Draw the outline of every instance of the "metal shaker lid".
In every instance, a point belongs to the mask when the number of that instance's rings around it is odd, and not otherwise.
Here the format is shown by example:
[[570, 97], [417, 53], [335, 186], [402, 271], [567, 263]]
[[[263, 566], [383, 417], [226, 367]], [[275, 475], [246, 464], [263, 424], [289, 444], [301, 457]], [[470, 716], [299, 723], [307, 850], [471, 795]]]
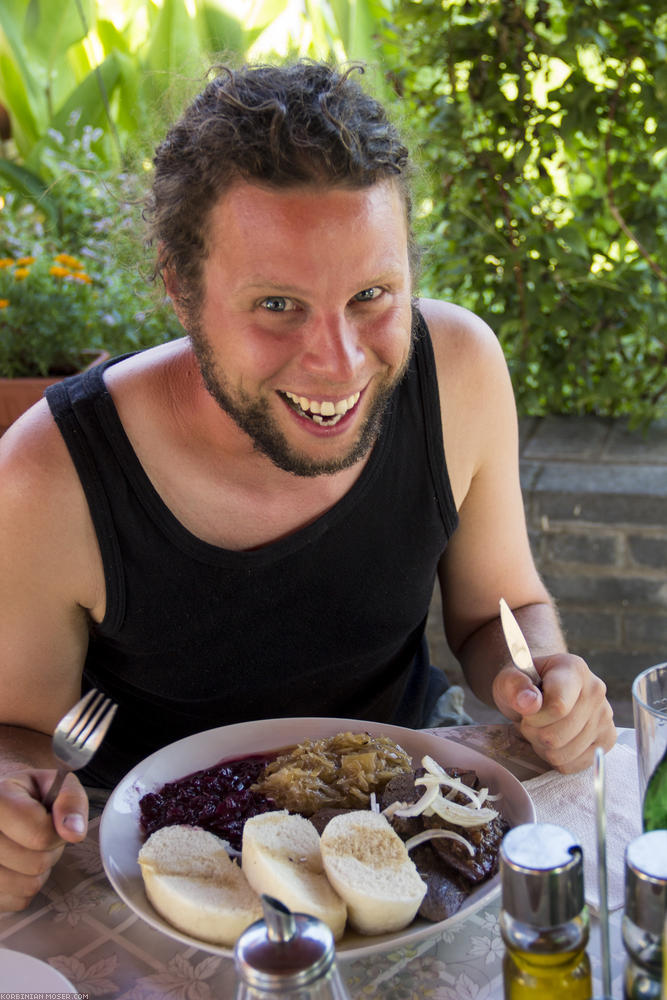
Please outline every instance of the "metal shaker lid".
[[625, 860], [625, 912], [632, 922], [644, 930], [657, 936], [662, 935], [667, 907], [667, 830], [655, 830], [640, 835], [627, 846]]
[[579, 915], [584, 908], [583, 851], [568, 831], [556, 825], [544, 823], [532, 823], [515, 827], [506, 834], [501, 845], [500, 862], [502, 905], [506, 912], [519, 921], [537, 927], [553, 927], [565, 923]]
[[326, 975], [333, 964], [335, 954], [333, 935], [329, 927], [315, 918], [304, 914], [294, 914], [279, 901], [267, 895], [261, 895], [264, 918], [250, 925], [240, 936], [235, 946], [234, 957], [237, 972], [245, 983], [261, 990], [273, 990], [276, 994], [309, 984]]

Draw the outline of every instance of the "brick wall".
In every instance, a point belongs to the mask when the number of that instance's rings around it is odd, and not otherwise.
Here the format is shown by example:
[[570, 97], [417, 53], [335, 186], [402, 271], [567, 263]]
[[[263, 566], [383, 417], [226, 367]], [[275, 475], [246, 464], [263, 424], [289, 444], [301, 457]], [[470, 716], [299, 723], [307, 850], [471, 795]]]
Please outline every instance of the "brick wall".
[[667, 422], [655, 423], [647, 432], [631, 431], [622, 423], [588, 418], [548, 418], [523, 422], [521, 430], [521, 474], [527, 518], [535, 559], [546, 583], [558, 603], [570, 647], [584, 656], [617, 697], [628, 691], [633, 677], [645, 667], [667, 659]]

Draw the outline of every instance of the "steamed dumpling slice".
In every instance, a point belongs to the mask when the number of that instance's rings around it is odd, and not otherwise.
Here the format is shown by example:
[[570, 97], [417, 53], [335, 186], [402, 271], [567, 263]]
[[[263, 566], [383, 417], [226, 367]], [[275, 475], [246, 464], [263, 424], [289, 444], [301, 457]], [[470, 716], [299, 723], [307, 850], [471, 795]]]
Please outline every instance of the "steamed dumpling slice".
[[310, 914], [328, 925], [337, 941], [342, 935], [345, 927], [347, 914], [345, 903], [330, 885], [324, 872], [320, 850], [320, 839], [316, 829], [309, 820], [299, 815], [291, 815], [286, 810], [263, 813], [249, 818], [244, 825], [242, 848], [242, 867], [250, 885], [260, 895], [264, 893], [279, 900], [292, 912]]
[[199, 828], [182, 825], [163, 827], [151, 835], [141, 849], [138, 857], [147, 897], [157, 912], [173, 926], [192, 937], [229, 947], [233, 946], [246, 927], [263, 916], [261, 901], [249, 884], [239, 865], [227, 855], [223, 841], [211, 833]]
[[414, 919], [427, 889], [407, 851], [404, 843], [391, 827], [385, 816], [369, 811], [353, 811], [333, 817], [323, 831], [320, 842], [323, 865], [330, 883], [347, 904], [349, 923], [359, 933], [373, 935], [401, 930]]

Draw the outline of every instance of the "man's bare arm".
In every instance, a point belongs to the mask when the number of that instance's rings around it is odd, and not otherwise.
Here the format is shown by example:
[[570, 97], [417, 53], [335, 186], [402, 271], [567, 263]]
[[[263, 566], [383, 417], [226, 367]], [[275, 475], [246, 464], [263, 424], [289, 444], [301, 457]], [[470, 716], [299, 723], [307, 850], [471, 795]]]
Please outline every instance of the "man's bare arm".
[[50, 735], [59, 719], [80, 696], [82, 668], [87, 646], [90, 608], [100, 603], [98, 553], [86, 505], [65, 447], [44, 404], [40, 404], [0, 439], [0, 910], [22, 909], [44, 882], [67, 841], [79, 840], [85, 835], [88, 801], [76, 777], [68, 777], [50, 815], [40, 803], [53, 777], [54, 762], [50, 752]]
[[[445, 454], [459, 513], [459, 525], [443, 556], [439, 570], [445, 629], [451, 647], [459, 658], [473, 691], [483, 700], [496, 705], [508, 718], [515, 720], [538, 754], [563, 771], [577, 771], [591, 764], [596, 744], [610, 750], [616, 736], [603, 682], [592, 674], [582, 659], [568, 652], [551, 599], [539, 576], [530, 551], [519, 478], [517, 417], [508, 372], [496, 338], [478, 318], [446, 307], [442, 310], [433, 308], [434, 343], [440, 378]], [[542, 693], [511, 665], [498, 618], [500, 596], [516, 611], [544, 683]]]

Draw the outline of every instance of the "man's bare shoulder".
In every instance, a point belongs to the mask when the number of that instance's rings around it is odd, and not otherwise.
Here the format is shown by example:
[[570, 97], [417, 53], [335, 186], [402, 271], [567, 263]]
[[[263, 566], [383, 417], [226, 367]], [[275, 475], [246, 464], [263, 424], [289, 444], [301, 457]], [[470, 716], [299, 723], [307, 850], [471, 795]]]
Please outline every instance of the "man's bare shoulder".
[[483, 319], [469, 310], [450, 302], [432, 299], [419, 299], [418, 306], [428, 325], [440, 376], [451, 380], [453, 376], [459, 378], [467, 373], [479, 377], [479, 364], [493, 372], [499, 367], [504, 368], [504, 358], [495, 333]]
[[47, 490], [47, 496], [40, 496], [43, 487], [49, 484], [53, 490], [60, 489], [75, 480], [74, 471], [66, 447], [45, 400], [41, 400], [14, 423], [0, 439], [0, 495], [4, 504], [17, 500], [28, 505], [46, 500], [51, 490]]
[[51, 573], [70, 594], [72, 600], [88, 608], [94, 607], [100, 599], [100, 581], [98, 577], [98, 552], [86, 499], [66, 445], [55, 423], [45, 400], [41, 400], [9, 428], [0, 439], [0, 535], [7, 560], [12, 562], [14, 577], [40, 563], [45, 585]]
[[482, 319], [469, 311], [453, 304], [434, 300], [420, 300], [419, 307], [429, 327], [436, 361], [443, 435], [449, 475], [457, 506], [461, 506], [470, 489], [473, 478], [479, 470], [489, 465], [489, 458], [514, 448], [516, 418], [511, 383], [502, 350], [494, 333]]

